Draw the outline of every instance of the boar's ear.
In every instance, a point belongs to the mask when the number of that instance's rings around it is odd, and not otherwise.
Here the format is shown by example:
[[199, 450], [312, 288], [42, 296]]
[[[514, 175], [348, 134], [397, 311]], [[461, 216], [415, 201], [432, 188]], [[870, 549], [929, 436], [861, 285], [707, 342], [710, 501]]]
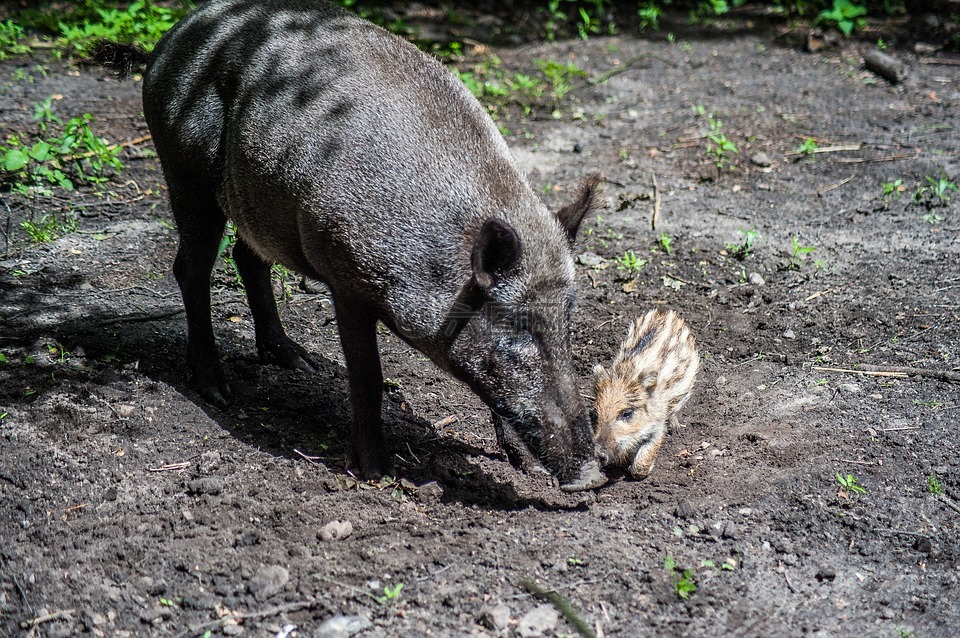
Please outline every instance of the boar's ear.
[[471, 257], [474, 279], [481, 288], [488, 290], [499, 280], [518, 265], [521, 257], [522, 248], [519, 236], [511, 226], [502, 220], [491, 218], [486, 221], [480, 231], [474, 243]]
[[566, 232], [568, 240], [571, 245], [575, 242], [576, 236], [582, 221], [587, 214], [599, 206], [599, 191], [598, 186], [604, 177], [598, 172], [581, 181], [576, 201], [560, 209], [556, 214], [557, 219]]

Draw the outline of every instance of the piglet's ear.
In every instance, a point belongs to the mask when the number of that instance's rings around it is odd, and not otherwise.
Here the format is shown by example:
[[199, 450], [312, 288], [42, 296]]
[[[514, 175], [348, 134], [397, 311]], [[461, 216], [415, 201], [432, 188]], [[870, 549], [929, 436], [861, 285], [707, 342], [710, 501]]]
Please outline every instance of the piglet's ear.
[[599, 184], [604, 178], [599, 172], [581, 180], [576, 201], [562, 208], [556, 213], [556, 217], [566, 232], [569, 243], [573, 245], [580, 226], [585, 216], [590, 212], [598, 208], [600, 203], [599, 190]]
[[486, 221], [480, 231], [474, 243], [471, 258], [474, 280], [483, 290], [488, 290], [518, 266], [521, 258], [522, 248], [520, 239], [514, 228], [502, 220], [491, 218]]

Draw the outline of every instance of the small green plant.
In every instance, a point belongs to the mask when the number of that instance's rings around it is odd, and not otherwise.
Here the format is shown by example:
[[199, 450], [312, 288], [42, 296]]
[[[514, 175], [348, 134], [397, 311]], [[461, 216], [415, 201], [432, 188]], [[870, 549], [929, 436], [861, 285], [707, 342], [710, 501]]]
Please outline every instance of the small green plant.
[[122, 8], [112, 6], [103, 0], [84, 0], [73, 4], [73, 8], [64, 12], [55, 21], [41, 14], [32, 14], [37, 21], [58, 34], [57, 43], [69, 51], [86, 56], [97, 42], [102, 40], [138, 45], [149, 51], [163, 34], [188, 12], [193, 3], [182, 3], [180, 7], [170, 8], [156, 4], [150, 0], [138, 0]]
[[[646, 4], [642, 4], [638, 10], [639, 22], [640, 30], [652, 29], [656, 31], [659, 27], [659, 18], [662, 12], [661, 7], [657, 4], [656, 0], [647, 0]], [[672, 38], [672, 33], [668, 37]]]
[[739, 152], [737, 146], [727, 137], [723, 131], [723, 124], [721, 120], [710, 115], [708, 118], [708, 123], [710, 130], [707, 134], [707, 138], [711, 141], [707, 145], [707, 153], [712, 159], [719, 172], [725, 167], [732, 164], [729, 154], [736, 154]]
[[671, 245], [674, 237], [664, 232], [660, 232], [658, 236], [657, 243], [659, 248], [667, 254], [671, 254]]
[[791, 241], [789, 262], [786, 267], [786, 270], [799, 270], [804, 256], [815, 251], [816, 247], [801, 245], [798, 237], [794, 235]]
[[889, 199], [899, 199], [902, 193], [905, 189], [902, 178], [898, 178], [891, 182], [884, 182], [882, 185], [882, 197]]
[[814, 154], [819, 147], [816, 141], [812, 138], [807, 137], [801, 145], [796, 148], [794, 152], [807, 156]]
[[862, 494], [866, 493], [866, 489], [861, 485], [858, 482], [854, 475], [850, 474], [843, 476], [839, 472], [835, 474], [844, 495], [857, 494]]
[[25, 34], [23, 28], [17, 23], [10, 20], [0, 22], [0, 61], [5, 60], [12, 56], [30, 52], [30, 48], [25, 42]]
[[750, 255], [755, 244], [762, 237], [759, 232], [752, 230], [742, 230], [741, 228], [740, 232], [743, 236], [743, 240], [738, 244], [727, 244], [726, 247], [729, 253], [738, 260], [742, 261]]
[[2, 172], [2, 181], [10, 183], [13, 190], [22, 194], [30, 194], [33, 189], [39, 194], [46, 195], [52, 194], [51, 186], [73, 190], [74, 182], [64, 170], [69, 170], [76, 180], [97, 185], [103, 184], [107, 178], [103, 175], [107, 166], [119, 172], [123, 166], [117, 156], [120, 150], [116, 145], [108, 145], [104, 139], [95, 135], [90, 126], [94, 119], [89, 113], [70, 119], [65, 126], [61, 135], [53, 135], [49, 128], [52, 124], [60, 124], [61, 120], [52, 111], [52, 96], [43, 101], [34, 105], [34, 119], [44, 135], [31, 144], [24, 141], [24, 136], [16, 134], [7, 137], [7, 146], [0, 145], [0, 168]]
[[377, 599], [381, 604], [385, 604], [389, 602], [395, 601], [399, 598], [400, 594], [404, 587], [404, 582], [399, 582], [392, 586], [387, 585], [383, 587], [384, 594]]
[[632, 277], [638, 273], [644, 266], [647, 262], [643, 259], [637, 257], [636, 253], [632, 250], [626, 250], [624, 254], [615, 258], [618, 270], [625, 271], [628, 277]]
[[550, 95], [553, 101], [553, 109], [557, 109], [561, 101], [572, 88], [574, 79], [587, 76], [585, 72], [573, 63], [564, 64], [554, 61], [536, 60], [535, 63], [540, 71], [550, 84]]
[[159, 597], [159, 603], [164, 606], [172, 607], [176, 606], [173, 600], [161, 597], [160, 599]]
[[25, 220], [21, 222], [21, 228], [27, 235], [33, 244], [41, 244], [49, 242], [75, 231], [77, 227], [77, 220], [73, 217], [68, 217], [64, 219], [59, 219], [55, 216], [46, 214], [35, 220]]
[[848, 0], [833, 0], [833, 5], [831, 9], [824, 10], [816, 17], [816, 24], [825, 24], [828, 26], [834, 26], [846, 36], [849, 36], [855, 28], [861, 28], [866, 25], [864, 17], [867, 13], [867, 8], [861, 5], [856, 4]]
[[571, 566], [582, 566], [586, 563], [584, 560], [573, 556], [567, 557], [567, 564]]
[[1, 363], [5, 364], [9, 362], [8, 358], [1, 352], [0, 353], [0, 363]]
[[944, 217], [939, 214], [931, 212], [926, 214], [922, 215], [922, 219], [927, 223], [932, 225], [936, 225], [941, 223], [944, 221]]
[[919, 406], [928, 408], [932, 410], [936, 410], [943, 407], [943, 403], [933, 400], [927, 401], [917, 400], [913, 400], [914, 404]]
[[936, 178], [929, 176], [925, 176], [927, 185], [921, 185], [915, 193], [914, 199], [917, 203], [921, 203], [926, 199], [932, 203], [934, 197], [939, 206], [945, 206], [950, 200], [949, 191], [960, 191], [960, 187], [954, 182], [943, 176]]
[[927, 492], [934, 495], [939, 495], [943, 493], [943, 490], [938, 478], [934, 473], [930, 473], [927, 478]]
[[674, 559], [671, 555], [666, 555], [664, 561], [664, 567], [674, 580], [674, 590], [678, 597], [684, 600], [688, 600], [692, 593], [696, 592], [697, 588], [692, 571], [688, 569], [679, 571]]

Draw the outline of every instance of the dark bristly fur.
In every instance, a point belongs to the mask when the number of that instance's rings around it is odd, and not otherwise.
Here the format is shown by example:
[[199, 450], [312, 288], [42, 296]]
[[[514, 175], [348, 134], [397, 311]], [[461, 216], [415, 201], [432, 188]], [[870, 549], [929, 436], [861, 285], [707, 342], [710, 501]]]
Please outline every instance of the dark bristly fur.
[[594, 426], [595, 437], [611, 466], [628, 467], [632, 476], [639, 479], [648, 475], [666, 433], [667, 423], [690, 397], [700, 362], [694, 339], [686, 323], [673, 311], [655, 309], [633, 323], [609, 371], [599, 364], [595, 369], [595, 387], [594, 400], [596, 419]]
[[272, 293], [268, 268], [276, 262], [330, 285], [348, 372], [353, 413], [349, 465], [365, 477], [378, 477], [391, 466], [381, 426], [382, 379], [375, 326], [380, 322], [474, 390], [494, 411], [498, 436], [512, 460], [541, 462], [570, 490], [591, 489], [606, 482], [597, 461], [588, 418], [575, 382], [569, 336], [574, 274], [571, 246], [583, 217], [595, 206], [599, 175], [585, 180], [574, 203], [551, 215], [531, 189], [485, 109], [446, 68], [414, 46], [328, 2], [301, 0], [210, 0], [170, 30], [157, 44], [143, 78], [144, 111], [167, 182], [181, 242], [173, 269], [185, 301], [188, 330], [188, 360], [201, 395], [223, 405], [230, 394], [210, 323], [210, 275], [226, 219], [236, 224], [238, 241], [234, 254], [254, 317], [256, 344], [262, 361], [313, 371], [313, 358], [283, 332]]

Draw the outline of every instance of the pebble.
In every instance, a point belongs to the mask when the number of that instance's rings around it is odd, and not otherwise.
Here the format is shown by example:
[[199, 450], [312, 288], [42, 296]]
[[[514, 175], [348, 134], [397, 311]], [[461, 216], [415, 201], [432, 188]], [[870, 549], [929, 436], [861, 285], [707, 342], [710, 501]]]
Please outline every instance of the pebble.
[[679, 518], [687, 519], [693, 517], [695, 514], [695, 508], [688, 500], [684, 499], [679, 502], [675, 510], [675, 515]]
[[755, 154], [751, 158], [751, 162], [756, 165], [762, 167], [768, 167], [772, 165], [772, 161], [766, 153], [761, 151]]
[[262, 602], [279, 593], [289, 580], [289, 573], [287, 569], [279, 565], [273, 565], [264, 567], [251, 578], [248, 584], [248, 588], [250, 592], [257, 600]]
[[559, 620], [559, 614], [553, 606], [548, 604], [543, 604], [531, 610], [525, 614], [518, 620], [516, 630], [518, 635], [522, 638], [534, 638], [552, 633], [558, 624]]
[[862, 392], [862, 388], [859, 384], [855, 383], [843, 383], [838, 386], [841, 391], [847, 394], [859, 394]]
[[370, 628], [372, 624], [367, 618], [360, 616], [334, 616], [324, 621], [313, 634], [313, 638], [349, 638], [355, 634]]
[[494, 631], [501, 632], [508, 628], [512, 614], [511, 610], [506, 604], [502, 604], [493, 606], [487, 607], [480, 611], [479, 622], [489, 629]]
[[830, 582], [834, 581], [836, 577], [836, 572], [834, 568], [828, 565], [822, 565], [818, 570], [815, 576], [816, 579], [821, 582], [827, 581]]
[[116, 411], [119, 417], [124, 418], [131, 416], [135, 410], [135, 406], [127, 404], [121, 404], [116, 407]]
[[417, 487], [418, 493], [422, 500], [426, 502], [439, 502], [444, 493], [442, 486], [434, 480]]
[[187, 482], [187, 492], [200, 495], [204, 494], [211, 495], [218, 495], [222, 492], [224, 485], [224, 480], [219, 477], [204, 477], [202, 478], [194, 479]]
[[796, 338], [795, 332], [791, 329], [788, 329], [783, 332], [782, 336], [784, 339], [793, 340]]
[[736, 524], [732, 521], [727, 521], [723, 528], [722, 534], [722, 538], [732, 540], [737, 540], [739, 536], [739, 531]]
[[328, 523], [321, 528], [318, 534], [319, 538], [324, 541], [342, 540], [350, 536], [353, 530], [353, 524], [349, 521], [343, 521], [335, 520]]
[[749, 283], [756, 286], [761, 286], [765, 285], [765, 280], [760, 274], [756, 272], [749, 273], [748, 279]]

